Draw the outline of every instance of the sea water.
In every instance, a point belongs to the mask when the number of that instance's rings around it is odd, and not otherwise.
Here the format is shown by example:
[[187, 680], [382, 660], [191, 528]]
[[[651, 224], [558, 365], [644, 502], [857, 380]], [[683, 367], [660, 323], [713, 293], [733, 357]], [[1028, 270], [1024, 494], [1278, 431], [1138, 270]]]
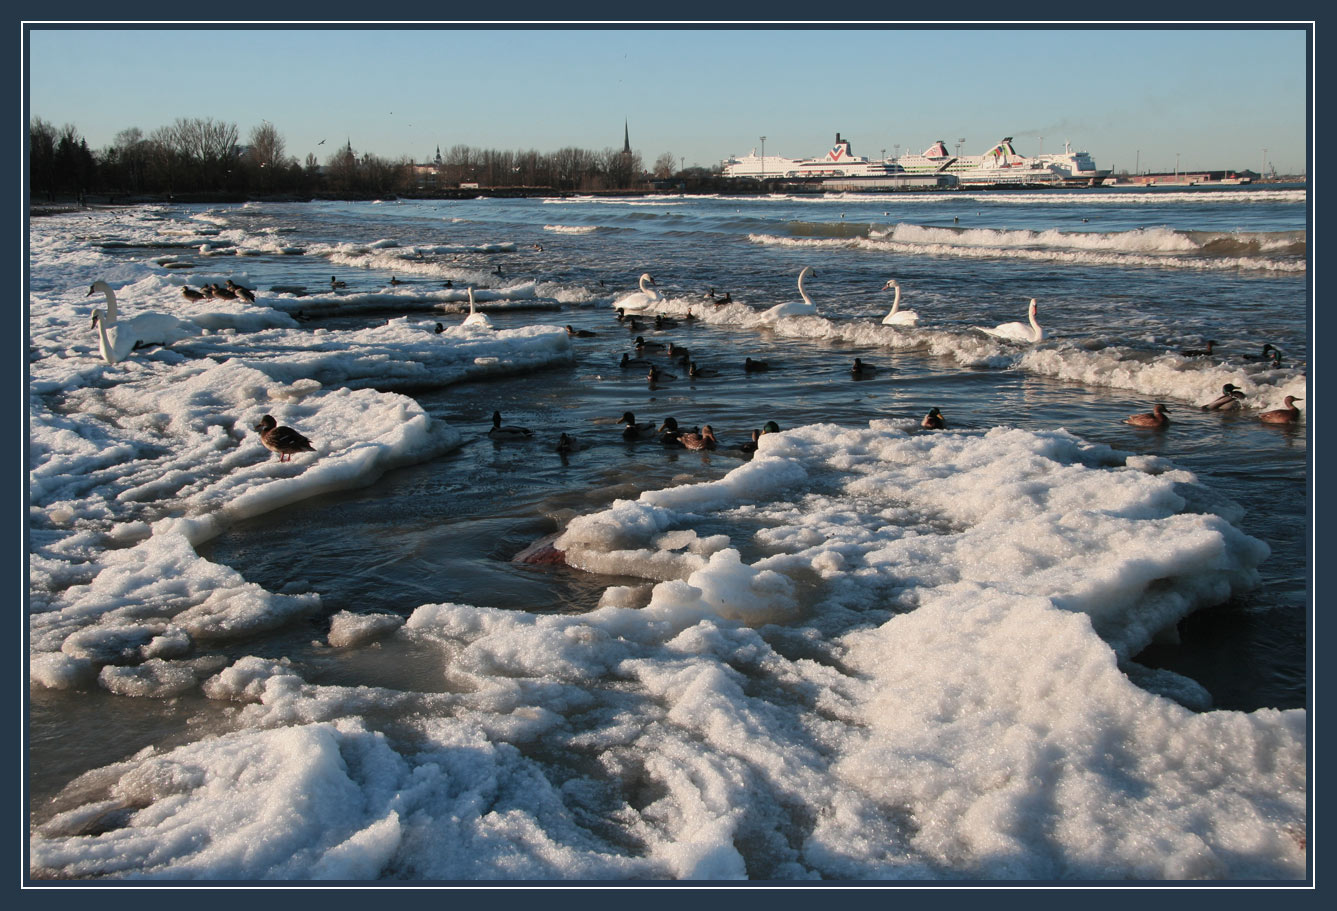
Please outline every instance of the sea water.
[[[1302, 188], [1236, 190], [1001, 192], [746, 198], [654, 197], [145, 207], [35, 220], [30, 235], [30, 789], [36, 877], [458, 879], [1114, 879], [1303, 877], [1306, 853], [1307, 425], [1264, 425], [1256, 414], [1307, 394], [1306, 202]], [[148, 309], [194, 320], [198, 336], [105, 365], [87, 321], [96, 278], [116, 287], [123, 320]], [[621, 434], [624, 411], [641, 422], [713, 427], [721, 447], [703, 453]], [[656, 347], [638, 355], [675, 376], [656, 383], [618, 362], [636, 338], [685, 347], [710, 374], [696, 379]], [[280, 463], [251, 428], [265, 412], [311, 436], [317, 450]], [[256, 290], [256, 302], [183, 300], [179, 287], [232, 279]], [[1046, 337], [1034, 345], [1000, 340], [980, 330], [1024, 318], [1033, 297]], [[646, 272], [661, 295], [632, 331], [615, 316]], [[767, 321], [766, 308], [797, 299], [802, 267], [817, 315]], [[1246, 391], [1238, 413], [1199, 411], [1229, 381]], [[917, 327], [883, 326], [895, 277]], [[1160, 402], [1173, 421], [1161, 431], [1121, 423]], [[488, 437], [492, 412], [533, 432], [519, 442]], [[469, 287], [496, 330], [462, 329]], [[780, 426], [751, 455], [741, 445], [769, 420]], [[946, 415], [946, 431], [919, 428], [930, 407]], [[850, 375], [855, 356], [878, 369], [867, 379]]]

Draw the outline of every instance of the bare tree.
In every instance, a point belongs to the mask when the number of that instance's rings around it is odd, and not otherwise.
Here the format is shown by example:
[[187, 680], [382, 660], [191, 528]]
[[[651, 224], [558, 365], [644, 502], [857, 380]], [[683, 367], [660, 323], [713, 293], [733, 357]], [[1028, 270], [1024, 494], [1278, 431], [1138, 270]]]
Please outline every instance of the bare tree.
[[671, 177], [675, 172], [675, 158], [671, 152], [665, 152], [659, 156], [656, 160], [653, 171], [655, 178], [664, 179]]

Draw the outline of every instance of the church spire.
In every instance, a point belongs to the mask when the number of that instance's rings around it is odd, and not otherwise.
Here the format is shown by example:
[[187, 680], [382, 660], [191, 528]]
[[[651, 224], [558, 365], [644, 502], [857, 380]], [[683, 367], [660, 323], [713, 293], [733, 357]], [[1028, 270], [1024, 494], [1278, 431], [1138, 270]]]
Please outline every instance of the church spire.
[[629, 139], [629, 122], [624, 120], [624, 144], [623, 155], [630, 155], [632, 150], [631, 149]]

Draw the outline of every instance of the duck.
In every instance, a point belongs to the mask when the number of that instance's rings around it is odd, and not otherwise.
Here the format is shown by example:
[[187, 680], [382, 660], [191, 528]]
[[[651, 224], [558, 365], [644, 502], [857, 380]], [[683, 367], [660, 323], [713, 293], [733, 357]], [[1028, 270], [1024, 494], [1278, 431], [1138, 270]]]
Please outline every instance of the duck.
[[486, 314], [476, 311], [475, 306], [475, 301], [472, 286], [467, 289], [470, 308], [469, 314], [464, 320], [461, 325], [466, 327], [470, 327], [480, 329], [494, 329], [492, 321]]
[[653, 422], [636, 422], [633, 412], [627, 411], [618, 422], [621, 425], [626, 425], [623, 434], [624, 439], [632, 440], [649, 437], [657, 433]]
[[1222, 388], [1222, 395], [1210, 402], [1201, 406], [1201, 410], [1238, 410], [1245, 395], [1239, 388], [1230, 383], [1225, 383]]
[[187, 300], [196, 301], [204, 299], [206, 295], [203, 292], [194, 290], [189, 286], [183, 286], [182, 290], [182, 294]]
[[1252, 361], [1259, 360], [1279, 360], [1281, 351], [1273, 345], [1267, 342], [1262, 349], [1261, 354], [1255, 355], [1248, 354], [1240, 355], [1243, 359]]
[[659, 428], [656, 431], [659, 441], [665, 445], [678, 445], [678, 438], [682, 432], [679, 428], [675, 418], [670, 416], [666, 418]]
[[331, 285], [331, 289], [346, 288], [347, 286], [346, 282], [338, 280], [335, 276], [331, 276], [330, 285]]
[[1187, 357], [1193, 357], [1208, 356], [1212, 355], [1214, 345], [1216, 344], [1214, 340], [1208, 340], [1205, 344], [1205, 348], [1197, 349], [1190, 348], [1179, 351], [1181, 355]]
[[1298, 422], [1301, 413], [1299, 409], [1294, 406], [1295, 401], [1304, 401], [1288, 394], [1284, 400], [1284, 408], [1261, 413], [1257, 416], [1261, 422], [1276, 424], [1288, 424]]
[[620, 322], [624, 322], [627, 318], [627, 316], [624, 308], [620, 307], [616, 309], [616, 319]]
[[648, 341], [642, 336], [638, 335], [633, 342], [638, 349], [647, 349], [664, 348], [665, 344], [658, 341]]
[[657, 314], [654, 319], [654, 329], [659, 330], [678, 327], [679, 323], [675, 320], [666, 317], [662, 314]]
[[647, 374], [647, 379], [650, 384], [658, 382], [673, 380], [677, 378], [676, 375], [660, 370], [657, 366], [651, 365]]
[[713, 302], [715, 306], [720, 306], [733, 303], [733, 300], [731, 296], [731, 292], [726, 292], [722, 297], [714, 298]]
[[494, 269], [490, 274], [500, 277], [504, 277], [503, 272], [501, 265], [497, 265]]
[[877, 371], [877, 367], [873, 365], [864, 364], [860, 358], [855, 358], [854, 362], [851, 368], [851, 373], [854, 378], [865, 378], [871, 376]]
[[688, 367], [688, 374], [690, 378], [709, 377], [718, 375], [718, 371], [710, 368], [706, 368], [699, 366], [695, 361], [690, 361]]
[[211, 288], [214, 297], [227, 300], [233, 300], [238, 298], [237, 292], [229, 288], [221, 286], [216, 283], [212, 283]]
[[887, 315], [881, 320], [884, 325], [915, 326], [919, 323], [919, 315], [913, 311], [899, 309], [901, 294], [901, 289], [897, 280], [893, 278], [888, 280], [881, 290], [894, 289], [895, 295], [891, 309]]
[[533, 434], [531, 429], [515, 426], [503, 426], [501, 422], [501, 414], [495, 410], [492, 417], [492, 428], [488, 432], [488, 436], [495, 440], [521, 440], [531, 438]]
[[780, 428], [775, 421], [768, 421], [763, 426], [761, 430], [761, 434], [776, 433], [780, 432]]
[[232, 279], [228, 279], [225, 284], [228, 289], [234, 292], [237, 297], [248, 302], [255, 302], [253, 290], [235, 283]]
[[1170, 420], [1167, 416], [1168, 410], [1164, 404], [1155, 404], [1153, 412], [1135, 414], [1125, 419], [1124, 423], [1139, 427], [1162, 428], [1166, 427], [1170, 424]]
[[567, 324], [566, 329], [568, 336], [586, 338], [591, 337], [595, 337], [598, 333], [584, 329], [576, 329]]
[[762, 372], [770, 370], [768, 362], [755, 361], [748, 356], [745, 360], [744, 368], [745, 372]]
[[561, 433], [558, 441], [554, 449], [560, 453], [566, 453], [578, 451], [580, 448], [578, 441], [565, 433]]
[[435, 322], [434, 327], [434, 334], [443, 334], [445, 327], [441, 322]]
[[648, 367], [652, 363], [641, 358], [632, 358], [628, 353], [624, 352], [619, 366], [624, 369], [635, 367]]
[[91, 285], [87, 297], [101, 291], [107, 300], [107, 309], [97, 321], [110, 332], [115, 328], [116, 341], [127, 339], [131, 348], [154, 344], [167, 346], [184, 339], [200, 335], [203, 330], [196, 323], [167, 314], [151, 311], [139, 314], [126, 320], [119, 320], [117, 300], [113, 289], [104, 281], [98, 280]]
[[921, 426], [926, 429], [945, 429], [945, 420], [938, 407], [932, 407], [924, 417], [921, 422]]
[[700, 431], [684, 433], [679, 436], [678, 442], [687, 449], [696, 451], [703, 450], [713, 450], [717, 448], [717, 442], [712, 429], [709, 425], [703, 425]]
[[213, 299], [215, 296], [212, 284], [206, 283], [201, 286], [201, 293], [205, 299]]
[[280, 455], [280, 462], [290, 461], [293, 454], [303, 452], [314, 451], [311, 441], [306, 437], [291, 427], [278, 425], [276, 420], [267, 413], [254, 428], [258, 432], [265, 447]]
[[670, 341], [664, 353], [669, 357], [675, 359], [679, 359], [689, 355], [689, 349], [679, 346]]
[[773, 306], [761, 315], [762, 320], [771, 321], [786, 317], [817, 315], [817, 308], [808, 295], [804, 287], [805, 278], [817, 275], [811, 266], [805, 266], [800, 272], [798, 280], [798, 289], [803, 302], [789, 301]]
[[397, 286], [404, 283], [403, 281], [392, 275], [392, 276], [389, 282], [390, 286]]
[[740, 451], [749, 454], [755, 453], [758, 448], [761, 430], [754, 428], [751, 432], [751, 437], [749, 441], [744, 443], [739, 447]]

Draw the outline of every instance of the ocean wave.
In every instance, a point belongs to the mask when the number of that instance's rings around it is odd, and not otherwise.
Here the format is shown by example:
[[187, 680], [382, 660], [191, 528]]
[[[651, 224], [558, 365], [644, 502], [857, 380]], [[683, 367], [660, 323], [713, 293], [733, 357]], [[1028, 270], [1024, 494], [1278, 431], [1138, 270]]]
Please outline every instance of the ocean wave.
[[593, 233], [600, 230], [600, 226], [549, 225], [544, 225], [542, 230], [562, 234], [569, 234], [576, 235]]

